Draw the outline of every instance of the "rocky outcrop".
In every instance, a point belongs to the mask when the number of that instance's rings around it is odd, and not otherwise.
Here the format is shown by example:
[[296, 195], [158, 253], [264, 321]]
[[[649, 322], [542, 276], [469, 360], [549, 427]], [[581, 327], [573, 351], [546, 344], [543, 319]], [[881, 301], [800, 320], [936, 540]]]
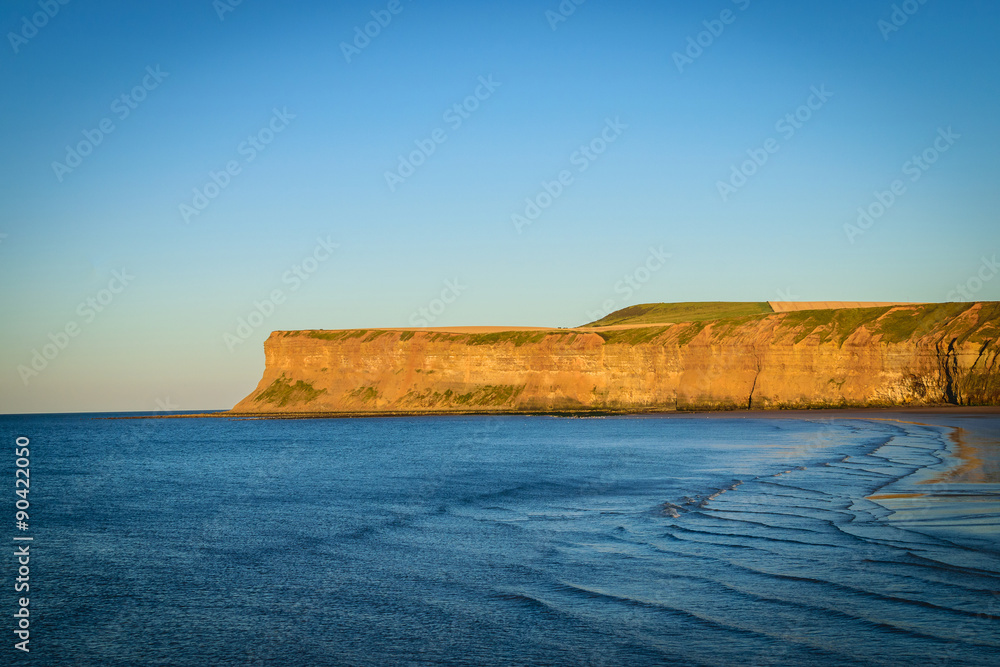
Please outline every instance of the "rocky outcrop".
[[1000, 405], [1000, 303], [935, 304], [775, 313], [709, 321], [616, 329], [511, 330], [479, 333], [420, 330], [275, 331], [265, 343], [266, 371], [256, 390], [234, 407], [236, 413], [385, 413], [637, 411], [901, 406], [906, 405]]

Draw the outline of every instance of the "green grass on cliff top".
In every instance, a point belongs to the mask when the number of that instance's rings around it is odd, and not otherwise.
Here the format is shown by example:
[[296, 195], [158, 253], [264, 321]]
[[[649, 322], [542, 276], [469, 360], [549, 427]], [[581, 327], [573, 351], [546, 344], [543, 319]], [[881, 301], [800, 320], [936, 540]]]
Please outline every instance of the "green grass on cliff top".
[[772, 309], [767, 302], [686, 302], [682, 303], [659, 303], [635, 305], [613, 312], [601, 319], [582, 326], [595, 327], [626, 324], [650, 324], [696, 322], [773, 313]]
[[[1000, 305], [995, 302], [983, 302], [975, 321], [957, 325], [960, 316], [973, 306], [969, 303], [932, 303], [909, 306], [878, 306], [870, 308], [837, 308], [799, 311], [780, 314], [774, 333], [779, 334], [786, 331], [794, 334], [794, 342], [798, 343], [815, 333], [821, 342], [832, 341], [840, 345], [862, 326], [886, 343], [899, 343], [935, 332], [942, 334], [953, 330], [958, 341], [985, 342], [995, 339], [1000, 330]], [[713, 340], [725, 338], [733, 329], [768, 316], [771, 312], [769, 307], [767, 312], [715, 317], [709, 317], [710, 309], [701, 310], [702, 320], [674, 319], [675, 323], [685, 326], [678, 335], [678, 344], [685, 346], [711, 323]], [[632, 344], [648, 342], [671, 327], [595, 330], [608, 343]], [[607, 324], [652, 324], [652, 320], [620, 318]], [[674, 304], [648, 304], [632, 308], [641, 309], [650, 306], [664, 306], [655, 312], [670, 313]], [[600, 323], [632, 310], [627, 308], [610, 315]], [[640, 309], [638, 318], [657, 317], [650, 313], [643, 315]], [[745, 306], [754, 304], [716, 304], [720, 306]], [[682, 306], [717, 305], [713, 304], [675, 304]]]
[[[907, 306], [888, 306], [797, 311], [781, 314], [774, 333], [792, 329], [795, 344], [818, 332], [820, 342], [832, 341], [841, 344], [861, 326], [887, 343], [896, 343], [949, 329], [959, 316], [975, 304], [971, 303], [930, 303]], [[767, 302], [689, 302], [679, 303], [641, 304], [616, 311], [597, 321], [583, 326], [594, 329], [607, 343], [636, 344], [651, 341], [669, 329], [669, 324], [683, 325], [677, 340], [681, 346], [686, 345], [711, 323], [714, 340], [724, 337], [735, 328], [774, 314]], [[511, 343], [517, 346], [540, 342], [550, 336], [577, 336], [570, 331], [521, 331], [513, 330], [482, 334], [429, 332], [430, 340], [445, 339], [472, 345], [488, 345]], [[957, 336], [959, 342], [988, 342], [1000, 336], [1000, 302], [980, 302], [976, 321], [958, 327]], [[368, 343], [390, 331], [346, 330], [342, 331], [282, 331], [281, 336], [304, 335], [330, 341], [359, 338]], [[302, 393], [311, 388], [278, 386], [277, 382], [257, 400], [280, 401], [287, 398], [281, 394], [294, 390]], [[600, 330], [610, 325], [635, 325], [641, 328]], [[414, 331], [402, 331], [400, 340], [412, 339]], [[652, 324], [664, 324], [664, 327], [646, 326]]]

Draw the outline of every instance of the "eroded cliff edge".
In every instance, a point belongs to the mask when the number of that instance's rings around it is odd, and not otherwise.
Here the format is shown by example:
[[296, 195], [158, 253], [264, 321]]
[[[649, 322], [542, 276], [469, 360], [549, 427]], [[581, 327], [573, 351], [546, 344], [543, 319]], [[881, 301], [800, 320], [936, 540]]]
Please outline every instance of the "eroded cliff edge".
[[273, 332], [265, 344], [266, 370], [256, 389], [233, 408], [233, 413], [389, 413], [634, 411], [920, 406], [925, 405], [1000, 405], [1000, 302], [935, 304], [757, 314], [706, 321], [611, 329], [514, 330], [485, 333], [464, 333], [414, 329]]

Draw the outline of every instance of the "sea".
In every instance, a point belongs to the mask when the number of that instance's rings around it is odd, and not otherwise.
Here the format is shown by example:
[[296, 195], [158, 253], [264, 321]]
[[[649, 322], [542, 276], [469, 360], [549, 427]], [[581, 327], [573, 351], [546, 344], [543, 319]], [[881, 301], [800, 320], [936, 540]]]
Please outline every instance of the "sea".
[[[1000, 665], [1000, 418], [995, 415], [846, 414], [796, 415], [782, 416], [560, 418], [537, 416], [465, 416], [284, 420], [211, 418], [121, 419], [111, 414], [0, 416], [0, 433], [6, 441], [6, 555], [2, 557], [2, 664], [96, 665]], [[17, 548], [30, 546], [30, 592], [16, 593]], [[29, 653], [16, 648], [20, 597], [29, 598]], [[30, 493], [15, 496], [16, 467], [30, 469]], [[26, 530], [15, 527], [16, 500], [28, 499]], [[27, 438], [29, 455], [15, 458], [16, 438]]]

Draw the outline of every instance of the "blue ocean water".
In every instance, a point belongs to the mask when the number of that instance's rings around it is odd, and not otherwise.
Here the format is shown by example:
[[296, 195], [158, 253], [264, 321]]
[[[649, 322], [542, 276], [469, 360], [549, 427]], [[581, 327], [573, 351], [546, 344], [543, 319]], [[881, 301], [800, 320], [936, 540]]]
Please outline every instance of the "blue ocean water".
[[[545, 665], [1000, 665], [1000, 491], [996, 484], [927, 483], [960, 465], [947, 428], [872, 419], [753, 419], [461, 417], [278, 421], [207, 419], [109, 420], [86, 415], [0, 417], [12, 469], [14, 437], [31, 439], [31, 649], [17, 661], [43, 665], [384, 665], [396, 664]], [[14, 580], [14, 559], [4, 558], [4, 580]], [[13, 611], [16, 597], [6, 582], [4, 607]]]

